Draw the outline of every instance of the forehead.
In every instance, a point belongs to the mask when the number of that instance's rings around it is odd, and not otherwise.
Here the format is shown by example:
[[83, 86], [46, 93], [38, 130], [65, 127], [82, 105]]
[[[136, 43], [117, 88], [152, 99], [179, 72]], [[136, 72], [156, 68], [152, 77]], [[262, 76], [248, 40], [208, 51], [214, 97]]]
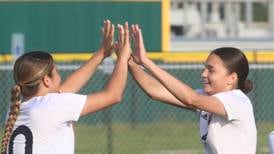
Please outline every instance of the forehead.
[[210, 54], [207, 59], [205, 63], [206, 67], [219, 68], [223, 68], [227, 69], [226, 68], [221, 58], [215, 54]]

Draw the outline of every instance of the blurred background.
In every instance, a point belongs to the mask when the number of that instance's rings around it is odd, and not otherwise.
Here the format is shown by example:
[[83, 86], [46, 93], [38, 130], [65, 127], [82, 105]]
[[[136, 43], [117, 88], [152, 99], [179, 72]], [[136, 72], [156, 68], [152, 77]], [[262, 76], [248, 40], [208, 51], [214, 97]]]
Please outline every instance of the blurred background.
[[[170, 13], [171, 35], [171, 50], [180, 50], [184, 49], [189, 50], [195, 49], [200, 50], [210, 50], [219, 44], [224, 45], [232, 45], [240, 47], [238, 48], [251, 49], [273, 49], [274, 19], [274, 8], [272, 0], [171, 0]], [[185, 44], [180, 43], [185, 41]]]
[[[0, 136], [3, 132], [5, 117], [10, 98], [10, 89], [13, 85], [12, 70], [14, 60], [23, 53], [34, 50], [43, 50], [51, 53], [59, 67], [62, 78], [65, 78], [87, 60], [100, 46], [101, 39], [100, 28], [103, 24], [103, 20], [109, 19], [116, 25], [129, 20], [129, 24], [137, 24], [141, 26], [148, 55], [152, 59], [160, 66], [195, 89], [202, 88], [200, 74], [205, 60], [211, 50], [219, 47], [230, 46], [239, 48], [244, 51], [250, 63], [250, 72], [249, 77], [254, 83], [255, 87], [253, 91], [248, 94], [253, 103], [258, 133], [257, 154], [269, 154], [268, 135], [274, 128], [274, 97], [273, 93], [274, 87], [274, 0], [0, 0], [0, 103]], [[76, 154], [203, 154], [203, 146], [200, 140], [198, 115], [193, 112], [151, 100], [138, 86], [129, 74], [128, 82], [123, 101], [117, 105], [82, 118], [75, 124], [76, 144]], [[104, 61], [96, 73], [80, 93], [87, 94], [100, 90], [109, 79], [116, 59], [111, 56]]]

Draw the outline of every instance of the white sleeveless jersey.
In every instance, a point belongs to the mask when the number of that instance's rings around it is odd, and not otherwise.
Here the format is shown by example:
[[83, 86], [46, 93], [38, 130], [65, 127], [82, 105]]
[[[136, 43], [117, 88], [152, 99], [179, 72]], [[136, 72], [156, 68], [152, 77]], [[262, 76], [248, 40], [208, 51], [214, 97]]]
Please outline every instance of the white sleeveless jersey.
[[15, 124], [12, 135], [11, 134], [9, 145], [7, 150], [9, 154], [74, 154], [74, 134], [72, 124], [73, 121], [77, 121], [79, 117], [87, 98], [86, 95], [81, 95], [69, 93], [51, 93], [43, 96], [34, 97], [26, 102], [21, 103], [20, 112]]

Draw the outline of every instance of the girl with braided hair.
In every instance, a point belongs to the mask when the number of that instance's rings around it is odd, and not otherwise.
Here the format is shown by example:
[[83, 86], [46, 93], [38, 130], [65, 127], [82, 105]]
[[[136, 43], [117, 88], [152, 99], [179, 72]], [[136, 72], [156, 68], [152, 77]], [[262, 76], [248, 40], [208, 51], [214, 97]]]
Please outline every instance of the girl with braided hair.
[[118, 26], [118, 42], [115, 46], [117, 49], [117, 61], [111, 77], [103, 90], [87, 95], [76, 94], [86, 83], [91, 77], [104, 58], [112, 54], [113, 49], [114, 25], [108, 20], [104, 22], [102, 46], [88, 61], [72, 74], [61, 84], [61, 79], [57, 68], [51, 55], [46, 52], [38, 51], [30, 52], [23, 55], [17, 59], [14, 65], [14, 78], [15, 84], [12, 89], [11, 103], [4, 134], [2, 142], [2, 154], [33, 154], [31, 153], [40, 154], [74, 154], [74, 135], [72, 123], [80, 117], [100, 110], [115, 104], [121, 101], [123, 91], [125, 87], [126, 83], [128, 67], [127, 63], [130, 56], [130, 48], [128, 24]]

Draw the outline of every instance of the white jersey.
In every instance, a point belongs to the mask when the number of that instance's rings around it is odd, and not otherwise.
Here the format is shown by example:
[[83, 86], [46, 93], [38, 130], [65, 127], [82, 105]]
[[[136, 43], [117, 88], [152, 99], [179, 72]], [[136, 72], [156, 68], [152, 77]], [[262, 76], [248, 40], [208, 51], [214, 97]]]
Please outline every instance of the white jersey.
[[203, 111], [200, 112], [200, 130], [201, 138], [204, 144], [206, 154], [256, 154], [257, 132], [252, 105], [248, 97], [240, 90], [233, 90], [231, 91], [218, 93], [213, 96], [220, 100], [222, 104], [223, 104], [227, 114], [227, 117], [225, 117]]
[[87, 98], [85, 95], [81, 95], [69, 93], [51, 93], [43, 96], [34, 97], [27, 101], [22, 103], [20, 109], [19, 115], [15, 123], [14, 130], [11, 136], [8, 149], [9, 153], [18, 154], [26, 154], [24, 153], [33, 154], [74, 154], [74, 134], [72, 124], [73, 121], [77, 121], [79, 117]]
[[274, 131], [270, 132], [270, 134], [268, 136], [268, 141], [270, 152], [270, 154], [274, 154]]

